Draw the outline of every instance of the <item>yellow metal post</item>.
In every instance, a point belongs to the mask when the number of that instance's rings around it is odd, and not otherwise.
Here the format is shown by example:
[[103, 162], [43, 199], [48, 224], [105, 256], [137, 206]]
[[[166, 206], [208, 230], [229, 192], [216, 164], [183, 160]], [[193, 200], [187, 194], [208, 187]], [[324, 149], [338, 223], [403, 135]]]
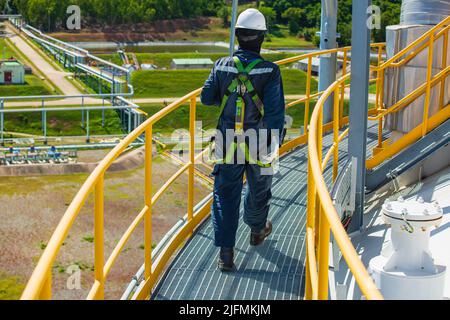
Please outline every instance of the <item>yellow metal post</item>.
[[144, 218], [144, 227], [145, 253], [145, 279], [147, 280], [151, 277], [152, 273], [152, 207], [152, 156], [153, 152], [152, 135], [152, 126], [149, 126], [145, 132], [145, 204], [147, 209]]
[[[442, 69], [445, 69], [447, 66], [447, 59], [449, 39], [448, 40], [449, 33], [448, 35], [448, 30], [446, 30], [443, 37], [443, 53]], [[447, 77], [443, 77], [442, 80], [440, 90], [440, 98], [439, 105], [441, 111], [444, 106], [445, 86]]]
[[[383, 69], [379, 71], [379, 80], [377, 83], [377, 87], [378, 103], [377, 107], [378, 111], [382, 111], [380, 110], [383, 109], [384, 91], [385, 71], [385, 69]], [[383, 144], [382, 131], [383, 120], [381, 116], [379, 120], [378, 137], [378, 148], [381, 148]]]
[[196, 105], [197, 101], [195, 96], [190, 101], [190, 132], [189, 155], [189, 167], [188, 190], [188, 221], [191, 221], [193, 219], [194, 201], [194, 186], [195, 164], [195, 131], [196, 109]]
[[[319, 284], [319, 292], [318, 299], [327, 299], [328, 291], [328, 251], [329, 235], [330, 229], [328, 221], [325, 215], [323, 214], [322, 205], [319, 197], [317, 197], [316, 204], [316, 218], [318, 218], [316, 225], [319, 232], [317, 232], [318, 252]], [[318, 152], [319, 163], [322, 163], [323, 159], [323, 106], [319, 106], [320, 110], [319, 111], [317, 144], [318, 148], [317, 152]], [[325, 287], [326, 286], [326, 293], [323, 292]], [[326, 279], [326, 284], [324, 282]]]
[[378, 148], [382, 148], [383, 146], [383, 117], [380, 117], [378, 121]]
[[319, 273], [319, 294], [318, 296], [319, 300], [328, 300], [328, 283], [329, 261], [329, 252], [330, 230], [330, 225], [321, 205], [319, 211], [321, 216], [320, 221], [319, 234], [320, 232], [318, 253], [319, 261], [318, 265]]
[[309, 120], [311, 93], [311, 89], [312, 69], [312, 57], [309, 57], [308, 60], [307, 76], [306, 87], [306, 96], [305, 105], [304, 126], [304, 134], [307, 134], [308, 130]]
[[39, 298], [41, 300], [51, 300], [52, 296], [52, 273], [51, 268], [47, 274], [47, 277], [45, 282], [42, 288]]
[[[344, 80], [341, 84], [341, 94], [340, 109], [339, 114], [340, 112], [339, 125], [341, 128], [343, 125], [344, 110], [345, 96], [345, 91], [346, 85]], [[347, 73], [348, 55], [348, 51], [346, 50], [344, 50], [343, 64], [343, 68], [342, 77], [345, 77]]]
[[104, 175], [101, 175], [95, 187], [95, 212], [94, 235], [95, 257], [94, 266], [95, 280], [100, 283], [100, 287], [95, 299], [104, 299], [104, 278], [103, 274], [104, 262]]
[[422, 130], [422, 137], [426, 135], [428, 131], [428, 120], [430, 103], [431, 93], [431, 84], [433, 65], [434, 40], [434, 34], [430, 35], [428, 52], [427, 75], [427, 82], [425, 99], [423, 115]]
[[338, 174], [339, 149], [339, 141], [340, 113], [339, 111], [340, 107], [339, 88], [337, 85], [334, 94], [334, 103], [333, 130], [333, 139], [335, 147], [334, 149], [333, 162], [333, 182], [335, 182]]
[[[317, 151], [320, 163], [322, 162], [323, 158], [323, 106], [319, 106], [318, 130], [317, 131]], [[319, 238], [321, 237], [319, 228], [320, 224], [321, 215], [320, 214], [320, 206], [321, 208], [320, 200], [316, 192], [315, 209], [314, 214], [315, 220], [315, 224], [314, 229], [316, 232], [315, 237], [316, 242], [316, 246], [317, 246], [319, 242]]]
[[379, 87], [380, 85], [381, 73], [384, 72], [384, 71], [380, 69], [381, 62], [382, 58], [382, 48], [384, 48], [380, 45], [378, 48], [378, 53], [377, 72], [377, 78], [376, 85], [377, 83], [376, 98], [376, 107], [378, 110], [381, 109], [381, 100], [382, 102], [381, 92]]
[[[313, 178], [312, 173], [310, 166], [310, 160], [308, 160], [308, 175], [307, 198], [307, 214], [306, 229], [310, 228], [310, 229], [314, 230], [315, 226], [315, 207], [316, 199], [315, 182]], [[306, 268], [306, 272], [305, 295], [305, 300], [311, 300], [312, 298], [311, 273], [309, 265], [308, 255], [307, 253]], [[309, 241], [308, 237], [305, 241]]]

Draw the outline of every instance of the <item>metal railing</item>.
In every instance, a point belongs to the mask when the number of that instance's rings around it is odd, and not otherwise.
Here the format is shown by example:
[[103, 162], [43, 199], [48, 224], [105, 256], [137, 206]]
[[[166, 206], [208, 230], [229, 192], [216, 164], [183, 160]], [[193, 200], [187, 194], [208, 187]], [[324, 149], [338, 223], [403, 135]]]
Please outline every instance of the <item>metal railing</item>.
[[[338, 176], [339, 144], [348, 134], [348, 128], [342, 132], [339, 124], [342, 116], [340, 112], [340, 104], [344, 98], [340, 91], [341, 86], [351, 77], [347, 75], [338, 80], [326, 90], [317, 103], [312, 115], [308, 140], [308, 180], [306, 242], [307, 240], [305, 299], [324, 300], [328, 299], [329, 248], [330, 236], [331, 231], [355, 279], [364, 295], [369, 299], [381, 299], [382, 297], [359, 257], [343, 225], [334, 205], [323, 174], [329, 162], [333, 156], [332, 172], [333, 171], [332, 179], [334, 184]], [[323, 135], [324, 131], [323, 120], [323, 111], [325, 102], [333, 95], [333, 121], [329, 124], [332, 128], [333, 136], [333, 143], [325, 156], [323, 156]]]
[[[105, 81], [111, 84], [111, 92], [103, 93], [68, 95], [50, 95], [28, 96], [10, 96], [0, 97], [0, 143], [4, 144], [7, 139], [5, 139], [5, 115], [9, 113], [27, 113], [42, 112], [41, 122], [42, 132], [42, 138], [47, 141], [47, 128], [46, 121], [48, 112], [80, 111], [82, 127], [86, 129], [86, 140], [90, 141], [89, 122], [89, 112], [98, 109], [102, 111], [102, 125], [105, 121], [104, 111], [109, 109], [113, 110], [120, 111], [121, 115], [126, 114], [126, 117], [121, 116], [121, 120], [129, 122], [124, 127], [126, 132], [129, 133], [141, 123], [146, 114], [138, 108], [141, 108], [127, 99], [134, 95], [134, 89], [130, 80], [129, 70], [115, 64], [92, 55], [86, 50], [46, 35], [39, 30], [29, 25], [22, 22], [12, 21], [14, 26], [25, 33], [25, 34], [37, 44], [43, 45], [44, 44], [50, 48], [61, 51], [68, 55], [75, 56], [80, 55], [98, 63], [119, 71], [125, 73], [125, 80], [123, 80], [99, 69], [99, 71], [88, 66], [76, 62], [74, 66], [89, 73], [92, 77], [97, 78], [100, 82]], [[6, 108], [7, 102], [17, 104], [21, 102], [26, 104], [30, 101], [40, 102], [39, 108]], [[64, 100], [70, 108], [49, 108], [45, 104], [59, 99]], [[126, 93], [116, 89], [118, 84], [122, 84], [126, 83]], [[105, 106], [105, 101], [109, 101], [107, 106]], [[92, 106], [86, 106], [87, 101]], [[97, 105], [94, 109], [93, 104]], [[73, 107], [79, 105], [81, 107]]]
[[[376, 70], [377, 77], [376, 108], [368, 120], [379, 120], [379, 130], [378, 147], [385, 149], [366, 161], [368, 168], [372, 168], [386, 160], [407, 147], [450, 118], [450, 107], [444, 103], [444, 87], [449, 71], [447, 56], [450, 17], [430, 30], [386, 62], [378, 64]], [[330, 192], [324, 177], [324, 170], [329, 166], [329, 161], [333, 158], [332, 168], [333, 172], [332, 179], [333, 185], [338, 177], [339, 143], [348, 135], [349, 129], [342, 131], [339, 124], [342, 117], [340, 106], [344, 98], [339, 89], [349, 80], [349, 75], [345, 75], [334, 83], [321, 95], [312, 115], [308, 140], [308, 195], [306, 249], [307, 247], [306, 268], [306, 299], [328, 299], [329, 246], [331, 232], [341, 251], [343, 256], [361, 291], [367, 299], [382, 299], [381, 295], [360, 259], [342, 223], [331, 197]], [[385, 108], [383, 102], [384, 95], [385, 75], [387, 68], [404, 66], [425, 49], [428, 49], [427, 81], [389, 109]], [[383, 119], [388, 115], [407, 107], [425, 93], [425, 102], [422, 123], [394, 144], [383, 146]], [[324, 104], [333, 96], [333, 120], [328, 126], [332, 128], [333, 134], [333, 144], [323, 157], [323, 133], [327, 125], [322, 126]], [[433, 77], [432, 73], [433, 65], [433, 52], [435, 41], [444, 36], [443, 58], [442, 65], [443, 70]], [[429, 113], [431, 88], [441, 83], [440, 106], [440, 111], [434, 115], [430, 117]]]
[[[194, 210], [194, 185], [195, 165], [205, 152], [195, 155], [195, 125], [197, 105], [197, 99], [203, 89], [200, 88], [179, 99], [151, 117], [131, 133], [105, 157], [83, 185], [71, 203], [50, 240], [22, 295], [22, 299], [50, 299], [52, 295], [52, 266], [58, 253], [72, 226], [90, 194], [94, 194], [95, 201], [94, 206], [94, 276], [95, 280], [87, 299], [103, 299], [105, 282], [118, 257], [132, 235], [140, 224], [144, 223], [144, 279], [133, 297], [135, 299], [147, 299], [170, 259], [184, 241], [188, 239], [199, 224], [209, 215], [212, 199], [207, 200], [198, 210]], [[106, 171], [128, 146], [144, 133], [145, 135], [145, 202], [143, 207], [120, 240], [105, 263], [104, 254], [104, 181]], [[189, 104], [189, 130], [190, 134], [189, 149], [189, 160], [155, 193], [152, 189], [152, 150], [153, 128], [157, 122], [185, 104]], [[187, 171], [188, 175], [188, 186], [187, 215], [182, 226], [172, 236], [165, 246], [152, 258], [152, 211], [155, 204], [172, 184]], [[306, 54], [278, 61], [277, 65], [285, 65], [307, 59], [308, 65], [306, 76], [306, 88], [305, 95], [301, 98], [288, 104], [287, 109], [303, 104], [304, 110], [304, 133], [298, 137], [284, 144], [280, 149], [280, 155], [284, 154], [298, 146], [307, 142], [310, 131], [309, 124], [311, 105], [323, 92], [317, 92], [313, 87], [312, 64], [314, 58], [338, 53], [343, 56], [343, 78], [348, 79], [348, 54], [351, 48], [347, 47]], [[345, 125], [348, 121], [348, 117], [344, 117], [344, 100], [339, 102], [339, 126]], [[336, 90], [341, 96], [345, 97], [345, 88], [349, 85], [344, 82], [340, 82]], [[384, 44], [374, 44], [373, 48], [379, 52], [383, 52]], [[323, 126], [324, 131], [331, 129], [330, 125]]]
[[[448, 119], [449, 112], [447, 103], [445, 100], [445, 91], [446, 81], [450, 71], [448, 56], [450, 17], [448, 17], [399, 52], [394, 56], [383, 63], [377, 69], [377, 84], [376, 101], [377, 115], [369, 118], [369, 120], [378, 121], [378, 144], [373, 155], [367, 162], [367, 168], [372, 169], [412, 144]], [[384, 103], [386, 74], [389, 69], [398, 69], [406, 65], [427, 49], [426, 82], [408, 94], [393, 105], [387, 108]], [[409, 106], [425, 94], [422, 122], [419, 128], [411, 131], [399, 140], [388, 146], [388, 141], [383, 141], [383, 125], [387, 116], [402, 110]], [[433, 76], [435, 45], [442, 37], [442, 70]], [[439, 105], [439, 112], [434, 115], [430, 115], [431, 94], [432, 89], [440, 84]]]

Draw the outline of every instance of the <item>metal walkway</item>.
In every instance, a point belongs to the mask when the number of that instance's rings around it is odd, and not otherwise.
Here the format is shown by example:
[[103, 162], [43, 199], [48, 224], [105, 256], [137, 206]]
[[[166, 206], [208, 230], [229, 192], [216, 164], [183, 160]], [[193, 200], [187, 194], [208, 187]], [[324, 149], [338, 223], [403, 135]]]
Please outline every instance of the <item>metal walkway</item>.
[[[153, 300], [237, 300], [241, 299], [252, 300], [301, 300], [304, 294], [305, 258], [305, 235], [307, 184], [307, 146], [302, 146], [284, 157], [280, 162], [280, 172], [275, 175], [272, 192], [273, 196], [269, 217], [274, 225], [273, 234], [259, 247], [249, 247], [249, 228], [240, 220], [235, 251], [235, 262], [237, 269], [234, 273], [222, 273], [217, 269], [218, 249], [213, 245], [214, 234], [211, 219], [209, 219], [200, 226], [190, 241], [183, 247], [169, 267], [153, 293]], [[377, 125], [369, 124], [368, 149], [372, 148], [377, 142]], [[347, 162], [347, 139], [340, 144], [340, 167]], [[324, 138], [324, 155], [332, 142], [332, 134]], [[331, 165], [326, 171], [325, 177], [327, 182], [331, 182]]]

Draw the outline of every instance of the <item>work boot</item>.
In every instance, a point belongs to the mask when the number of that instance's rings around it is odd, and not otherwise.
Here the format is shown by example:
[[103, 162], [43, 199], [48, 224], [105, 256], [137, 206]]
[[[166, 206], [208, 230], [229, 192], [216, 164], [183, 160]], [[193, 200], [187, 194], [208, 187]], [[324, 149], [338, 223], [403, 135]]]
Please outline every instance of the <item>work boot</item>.
[[232, 248], [226, 248], [224, 247], [220, 249], [220, 254], [218, 264], [219, 269], [224, 272], [228, 272], [233, 271], [235, 267], [234, 262], [234, 249]]
[[266, 227], [261, 231], [257, 233], [252, 231], [251, 234], [250, 241], [250, 245], [253, 246], [257, 246], [261, 245], [264, 241], [272, 232], [272, 223], [269, 219], [266, 224]]

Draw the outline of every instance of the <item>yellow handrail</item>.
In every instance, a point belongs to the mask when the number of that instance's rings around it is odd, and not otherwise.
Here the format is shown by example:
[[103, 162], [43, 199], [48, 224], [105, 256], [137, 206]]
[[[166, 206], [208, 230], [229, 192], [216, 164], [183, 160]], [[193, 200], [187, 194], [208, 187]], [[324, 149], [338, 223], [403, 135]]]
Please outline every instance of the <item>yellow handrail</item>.
[[[151, 117], [121, 141], [100, 163], [83, 185], [71, 203], [52, 236], [31, 277], [22, 295], [21, 299], [50, 299], [52, 295], [51, 277], [52, 267], [56, 257], [75, 220], [90, 194], [94, 192], [95, 200], [94, 210], [95, 214], [94, 261], [94, 282], [87, 299], [104, 299], [104, 292], [105, 282], [114, 264], [125, 245], [140, 224], [144, 222], [144, 270], [145, 280], [136, 293], [134, 298], [139, 299], [147, 298], [171, 257], [179, 247], [193, 232], [209, 213], [212, 200], [207, 201], [198, 211], [194, 213], [194, 166], [203, 153], [195, 157], [194, 138], [194, 124], [196, 116], [197, 99], [201, 92], [200, 88], [179, 99]], [[107, 170], [118, 157], [142, 134], [145, 134], [145, 202], [144, 206], [119, 241], [104, 264], [103, 220], [104, 214], [104, 177]], [[152, 188], [152, 156], [153, 126], [160, 120], [186, 103], [190, 105], [190, 139], [189, 150], [190, 154], [189, 161], [184, 165], [154, 194]], [[188, 172], [188, 204], [186, 222], [183, 226], [171, 239], [169, 243], [155, 261], [152, 261], [152, 208], [169, 186], [185, 172]], [[284, 65], [308, 58], [307, 83], [305, 97], [286, 107], [292, 107], [304, 102], [305, 114], [304, 131], [303, 135], [285, 144], [280, 150], [280, 154], [284, 154], [298, 145], [306, 143], [308, 138], [309, 124], [310, 103], [324, 92], [316, 93], [312, 87], [312, 58], [342, 52], [344, 61], [343, 75], [347, 75], [348, 54], [351, 48], [348, 47], [310, 53], [278, 61], [277, 65]], [[338, 124], [341, 126], [348, 122], [340, 111]], [[345, 94], [344, 90], [346, 86], [343, 82], [339, 89], [341, 96]], [[373, 44], [374, 49], [382, 50], [384, 44]], [[329, 130], [330, 126], [326, 125], [323, 130]], [[343, 101], [339, 107], [343, 110]]]
[[[369, 299], [383, 299], [360, 259], [343, 226], [332, 200], [323, 176], [323, 171], [330, 157], [326, 156], [322, 162], [322, 116], [325, 103], [334, 92], [334, 106], [333, 123], [339, 123], [339, 107], [340, 103], [339, 88], [350, 76], [346, 75], [338, 80], [326, 90], [317, 103], [312, 115], [308, 140], [308, 170], [310, 177], [308, 181], [308, 194], [307, 227], [311, 234], [316, 232], [318, 219], [319, 228], [318, 261], [315, 257], [315, 240], [311, 236], [307, 237], [307, 277], [307, 286], [306, 299], [328, 299], [328, 289], [329, 243], [330, 229], [355, 279], [364, 295]], [[334, 125], [333, 132], [333, 143], [328, 154], [334, 154], [333, 169], [333, 182], [336, 178], [338, 167], [338, 152], [339, 143], [348, 132], [347, 129], [343, 134], [339, 134], [339, 126]], [[317, 279], [310, 276], [318, 274]]]
[[[392, 150], [394, 149], [398, 152], [404, 149], [393, 148], [387, 151], [388, 144], [383, 141], [383, 125], [387, 116], [409, 106], [420, 97], [425, 94], [422, 123], [421, 126], [421, 137], [425, 136], [429, 131], [430, 127], [428, 123], [430, 115], [431, 89], [440, 84], [439, 108], [442, 109], [446, 106], [447, 101], [444, 101], [445, 85], [448, 74], [450, 72], [447, 59], [448, 47], [448, 41], [450, 25], [450, 17], [448, 17], [440, 23], [432, 28], [395, 55], [377, 67], [377, 80], [376, 107], [379, 113], [375, 116], [368, 119], [378, 121], [378, 145], [372, 159], [368, 159], [368, 168], [371, 169], [376, 165], [381, 163], [393, 155]], [[383, 103], [386, 73], [389, 68], [401, 68], [427, 49], [427, 71], [425, 83], [408, 94], [398, 102], [388, 108]], [[436, 41], [443, 38], [442, 55], [442, 70], [437, 74], [433, 76], [433, 60]], [[418, 138], [414, 138], [409, 140], [404, 146], [405, 148], [416, 142]]]
[[[338, 165], [338, 152], [339, 144], [348, 133], [348, 129], [340, 134], [338, 124], [342, 117], [340, 105], [344, 99], [343, 95], [339, 96], [339, 88], [343, 86], [350, 76], [344, 75], [328, 88], [321, 96], [315, 107], [311, 120], [308, 142], [308, 205], [307, 216], [306, 299], [328, 299], [329, 236], [331, 231], [351, 271], [363, 294], [369, 299], [382, 299], [381, 295], [361, 261], [342, 224], [332, 200], [324, 178], [323, 173], [333, 155], [333, 183], [337, 177]], [[450, 16], [438, 25], [427, 32], [393, 57], [381, 64], [381, 52], [379, 52], [379, 63], [376, 69], [377, 76], [376, 109], [375, 115], [369, 116], [369, 120], [378, 120], [379, 130], [379, 143], [378, 147], [382, 147], [383, 120], [387, 115], [400, 110], [408, 106], [425, 93], [425, 102], [422, 123], [417, 127], [393, 144], [367, 161], [368, 168], [372, 168], [404, 149], [450, 118], [450, 105], [444, 106], [443, 88], [450, 69], [447, 63], [448, 31], [450, 27]], [[425, 49], [428, 49], [427, 79], [425, 83], [402, 99], [389, 109], [385, 108], [383, 103], [385, 74], [387, 68], [398, 68], [405, 65]], [[323, 116], [323, 110], [325, 103], [334, 92], [333, 135], [333, 143], [324, 159], [322, 154]], [[437, 75], [432, 76], [433, 62], [433, 53], [435, 41], [441, 37], [444, 39], [442, 69]], [[431, 88], [441, 83], [440, 106], [441, 111], [430, 117], [429, 111]]]

